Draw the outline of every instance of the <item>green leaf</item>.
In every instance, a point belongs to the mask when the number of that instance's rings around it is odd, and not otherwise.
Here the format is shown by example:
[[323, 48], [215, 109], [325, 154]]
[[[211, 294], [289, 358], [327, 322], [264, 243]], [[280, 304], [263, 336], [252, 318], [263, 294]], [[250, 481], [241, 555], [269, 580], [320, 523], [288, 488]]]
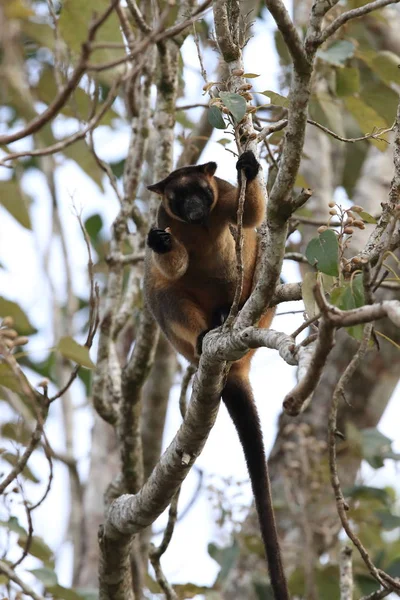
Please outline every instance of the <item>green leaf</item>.
[[[365, 299], [362, 275], [358, 273], [354, 278], [343, 286], [334, 290], [331, 295], [330, 302], [342, 310], [351, 310], [365, 305]], [[363, 325], [358, 325], [346, 328], [346, 331], [353, 337], [358, 340], [362, 339], [364, 327]]]
[[114, 175], [118, 178], [122, 177], [124, 171], [126, 159], [122, 159], [122, 160], [115, 162], [110, 162], [109, 165]]
[[281, 32], [277, 28], [274, 33], [274, 37], [276, 49], [278, 53], [281, 65], [286, 66], [290, 65], [292, 61], [291, 57], [284, 39]]
[[400, 576], [400, 558], [397, 558], [392, 562], [386, 570], [386, 571], [391, 577], [395, 578], [399, 578]]
[[337, 70], [336, 75], [336, 89], [337, 95], [341, 97], [344, 96], [352, 95], [358, 92], [360, 87], [360, 76], [359, 69], [355, 68], [343, 68]]
[[271, 585], [269, 583], [265, 583], [258, 581], [254, 581], [253, 585], [256, 595], [257, 600], [274, 600], [275, 596], [272, 589]]
[[80, 140], [67, 147], [63, 150], [63, 154], [68, 158], [74, 160], [77, 164], [98, 186], [102, 191], [103, 189], [102, 180], [103, 174], [94, 157], [93, 154], [84, 140]]
[[[21, 420], [17, 422], [7, 422], [2, 425], [1, 426], [0, 430], [2, 437], [9, 439], [26, 446], [29, 442], [32, 436], [32, 433], [30, 429], [26, 427], [25, 422]], [[0, 385], [3, 385], [3, 383], [0, 376]]]
[[361, 217], [361, 219], [367, 223], [372, 224], [376, 224], [377, 222], [377, 220], [371, 215], [365, 211], [363, 211], [357, 214]]
[[25, 535], [26, 537], [27, 533], [26, 530], [20, 525], [18, 520], [16, 517], [12, 516], [10, 517], [9, 517], [8, 521], [0, 520], [0, 526], [5, 528], [19, 535]]
[[239, 554], [239, 546], [235, 540], [232, 545], [224, 548], [212, 543], [208, 544], [208, 552], [211, 557], [222, 567], [218, 575], [218, 582], [225, 581], [228, 575], [235, 563]]
[[318, 590], [318, 597], [327, 600], [336, 600], [339, 598], [340, 594], [338, 576], [338, 571], [336, 566], [327, 564], [329, 565], [320, 566], [316, 570], [316, 582]]
[[394, 515], [389, 512], [377, 511], [373, 514], [380, 520], [381, 527], [386, 530], [392, 530], [400, 527], [400, 516]]
[[186, 583], [184, 584], [174, 584], [173, 588], [179, 600], [187, 600], [191, 598], [196, 598], [200, 595], [206, 594], [213, 589], [205, 586], [201, 586], [191, 583]]
[[246, 73], [241, 77], [246, 78], [256, 78], [260, 76], [259, 74], [251, 73]]
[[[18, 463], [20, 456], [8, 451], [1, 453], [1, 459], [4, 460], [14, 467]], [[40, 483], [40, 481], [32, 471], [27, 464], [22, 471], [22, 476], [33, 483]]]
[[384, 464], [384, 458], [392, 458], [393, 454], [392, 447], [392, 440], [385, 436], [377, 428], [368, 428], [362, 430], [361, 434], [363, 454], [364, 459], [375, 469], [382, 467]]
[[47, 588], [47, 591], [51, 593], [53, 598], [59, 600], [82, 600], [82, 596], [72, 589], [64, 587], [60, 585], [56, 585]]
[[330, 45], [326, 50], [319, 50], [317, 53], [317, 57], [325, 61], [326, 62], [336, 66], [342, 67], [346, 61], [354, 55], [355, 49], [355, 45], [351, 42], [347, 40], [339, 40]]
[[91, 361], [88, 348], [84, 346], [79, 344], [71, 337], [62, 337], [58, 343], [56, 349], [65, 357], [75, 362], [84, 367], [91, 369], [95, 367], [94, 363]]
[[310, 187], [309, 186], [304, 176], [300, 173], [298, 173], [296, 177], [295, 183], [294, 186], [297, 187], [305, 189]]
[[16, 375], [10, 366], [6, 363], [0, 363], [0, 385], [16, 393], [22, 393], [22, 388], [21, 383]]
[[313, 119], [332, 130], [337, 134], [343, 137], [345, 134], [343, 122], [343, 105], [334, 97], [326, 92], [319, 92], [313, 95], [310, 102], [310, 114]]
[[32, 229], [26, 196], [25, 196], [16, 180], [8, 180], [6, 181], [0, 181], [0, 203], [25, 229]]
[[[104, 12], [109, 6], [108, 0], [86, 0], [83, 2], [80, 0], [69, 0], [62, 3], [62, 8], [60, 17], [58, 21], [59, 30], [61, 35], [68, 46], [77, 56], [80, 52], [81, 46], [87, 39], [89, 26], [92, 21], [95, 14], [98, 16]], [[114, 10], [108, 17], [98, 30], [96, 36], [96, 42], [117, 42], [122, 43], [122, 38], [117, 15]], [[92, 52], [90, 59], [90, 64], [98, 64], [124, 57], [125, 53], [123, 49], [103, 48]], [[119, 69], [111, 69], [106, 72], [95, 74], [105, 81], [111, 81], [117, 73]]]
[[310, 241], [306, 249], [306, 256], [309, 263], [317, 268], [317, 270], [328, 275], [337, 276], [339, 275], [338, 262], [338, 253], [339, 249], [337, 237], [336, 235], [332, 230], [328, 229], [315, 238]]
[[242, 120], [246, 113], [246, 107], [247, 107], [245, 99], [240, 95], [235, 93], [225, 92], [220, 92], [220, 98], [224, 105], [230, 112], [234, 118], [237, 123], [238, 123]]
[[228, 138], [222, 138], [219, 140], [217, 140], [217, 143], [222, 144], [220, 145], [225, 146], [232, 142], [232, 140]]
[[37, 23], [31, 20], [22, 20], [19, 24], [23, 33], [26, 37], [28, 42], [36, 42], [37, 46], [47, 48], [53, 51], [54, 49], [55, 38], [53, 29], [50, 25], [42, 23]]
[[97, 590], [92, 588], [77, 588], [76, 591], [83, 600], [99, 600], [99, 594]]
[[[372, 133], [379, 129], [387, 127], [386, 121], [381, 117], [378, 114], [374, 109], [364, 103], [359, 97], [351, 96], [344, 97], [344, 102], [347, 108], [357, 123], [364, 135]], [[367, 140], [382, 151], [387, 150], [387, 145], [384, 141], [371, 138]]]
[[359, 589], [362, 596], [366, 596], [378, 591], [379, 587], [375, 579], [368, 575], [360, 574], [356, 574], [355, 579], [357, 586]]
[[14, 326], [17, 331], [20, 335], [30, 335], [36, 333], [37, 331], [31, 324], [27, 316], [18, 304], [5, 298], [0, 295], [0, 317], [4, 317], [9, 316], [13, 318], [14, 322]]
[[[68, 102], [61, 108], [60, 112], [66, 116], [79, 118], [85, 121], [88, 119], [93, 105], [93, 98], [88, 95], [82, 88], [76, 87]], [[48, 67], [43, 70], [38, 83], [35, 89], [38, 99], [49, 105], [57, 94], [57, 86], [53, 68]], [[115, 118], [118, 118], [118, 114], [110, 107], [97, 125], [110, 125]], [[101, 103], [98, 104], [97, 111], [101, 108]]]
[[398, 100], [398, 94], [381, 80], [377, 80], [372, 71], [366, 67], [362, 72], [362, 81], [360, 93], [360, 97], [364, 102], [375, 110], [375, 112], [385, 120], [387, 127], [390, 127], [394, 122], [396, 115]]
[[289, 100], [288, 98], [277, 93], [269, 90], [266, 90], [262, 92], [259, 92], [271, 99], [271, 104], [278, 106], [285, 107], [285, 108], [289, 107]]
[[57, 575], [51, 568], [46, 567], [39, 568], [30, 570], [31, 573], [46, 587], [55, 586], [58, 582]]
[[383, 51], [369, 55], [367, 63], [370, 68], [379, 76], [382, 81], [389, 85], [392, 83], [400, 84], [400, 71], [399, 67], [400, 63], [400, 57], [389, 51]]
[[[346, 191], [349, 197], [352, 197], [354, 192], [355, 186], [359, 179], [362, 167], [369, 148], [369, 145], [367, 141], [363, 141], [355, 144], [345, 144], [344, 153], [344, 160], [343, 158], [344, 165], [342, 179], [342, 184]], [[359, 135], [358, 127], [355, 125], [356, 130], [353, 136], [353, 132], [349, 132], [351, 137], [355, 137]]]
[[[47, 566], [54, 568], [54, 556], [53, 552], [43, 539], [37, 536], [32, 536], [31, 541], [29, 548], [29, 554], [39, 559]], [[25, 545], [27, 540], [27, 536], [23, 535], [18, 539], [18, 544], [21, 548], [25, 548]]]
[[379, 501], [386, 506], [391, 506], [392, 502], [387, 490], [379, 488], [367, 486], [359, 485], [361, 486], [353, 486], [344, 490], [343, 491], [344, 496], [349, 498], [358, 499], [374, 499]]
[[96, 241], [103, 226], [103, 222], [102, 218], [99, 214], [95, 214], [85, 220], [84, 225], [87, 232], [89, 236], [92, 240]]
[[211, 106], [209, 109], [208, 114], [208, 119], [210, 124], [214, 127], [218, 129], [225, 129], [226, 125], [221, 112], [219, 108], [215, 106]]

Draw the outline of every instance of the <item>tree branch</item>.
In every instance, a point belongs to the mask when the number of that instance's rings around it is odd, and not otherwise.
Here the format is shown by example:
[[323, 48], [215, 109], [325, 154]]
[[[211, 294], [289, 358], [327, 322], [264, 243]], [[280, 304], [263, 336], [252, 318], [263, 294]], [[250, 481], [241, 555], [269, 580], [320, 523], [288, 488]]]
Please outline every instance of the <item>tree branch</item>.
[[2, 573], [12, 581], [16, 583], [26, 595], [30, 596], [34, 600], [44, 600], [44, 598], [36, 593], [33, 589], [29, 586], [15, 573], [13, 569], [9, 567], [7, 563], [1, 560], [0, 561], [0, 572]]

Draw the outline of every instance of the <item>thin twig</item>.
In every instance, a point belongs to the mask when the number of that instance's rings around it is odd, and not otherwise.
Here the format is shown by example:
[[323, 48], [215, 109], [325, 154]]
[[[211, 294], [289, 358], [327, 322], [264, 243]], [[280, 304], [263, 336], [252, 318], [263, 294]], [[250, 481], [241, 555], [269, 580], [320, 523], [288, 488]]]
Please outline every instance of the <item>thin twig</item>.
[[144, 34], [148, 34], [152, 32], [152, 28], [148, 25], [138, 6], [137, 5], [135, 0], [127, 0], [127, 5], [136, 23], [139, 28]]
[[25, 496], [24, 490], [17, 477], [16, 480], [25, 510], [27, 520], [28, 524], [28, 533], [23, 547], [23, 551], [19, 559], [10, 566], [14, 569], [20, 564], [21, 564], [28, 554], [32, 543], [33, 537], [33, 533], [32, 510]]
[[310, 318], [307, 320], [294, 331], [291, 335], [291, 337], [295, 339], [301, 332], [319, 319], [321, 315], [319, 313], [314, 316]]
[[364, 596], [359, 600], [382, 600], [382, 599], [387, 597], [388, 595], [392, 593], [392, 590], [382, 589], [365, 596]]
[[[90, 240], [79, 213], [76, 213], [77, 217], [85, 242], [88, 254], [88, 271], [90, 287], [89, 304], [89, 323], [87, 337], [84, 345], [90, 350], [99, 325], [99, 305], [100, 301], [98, 284], [94, 281], [94, 266], [92, 258]], [[76, 365], [72, 371], [68, 380], [62, 388], [53, 396], [49, 400], [50, 403], [63, 396], [70, 387], [77, 376], [80, 369], [80, 365]]]
[[308, 123], [318, 128], [334, 138], [340, 141], [348, 143], [355, 143], [370, 139], [375, 139], [389, 143], [387, 139], [380, 137], [383, 135], [390, 132], [394, 130], [394, 124], [389, 128], [380, 128], [375, 132], [369, 133], [363, 136], [355, 138], [346, 138], [339, 135], [335, 133], [326, 127], [315, 121], [311, 119], [307, 119], [307, 123]]
[[21, 579], [7, 563], [0, 559], [0, 573], [2, 573], [12, 581], [16, 583], [26, 595], [30, 596], [34, 600], [44, 600], [44, 597], [39, 595], [27, 584]]
[[3, 494], [8, 485], [13, 482], [23, 470], [33, 452], [38, 445], [42, 436], [44, 424], [47, 414], [49, 401], [43, 395], [43, 405], [38, 410], [36, 427], [31, 436], [29, 443], [21, 457], [18, 460], [12, 469], [0, 484], [0, 495]]
[[292, 416], [298, 415], [301, 412], [308, 406], [311, 396], [316, 388], [326, 364], [327, 358], [334, 345], [334, 335], [335, 327], [330, 321], [322, 316], [320, 322], [317, 339], [313, 346], [313, 352], [305, 354], [309, 361], [308, 367], [304, 375], [293, 389], [286, 396], [283, 402], [283, 407], [286, 413]]
[[365, 328], [363, 338], [359, 348], [339, 380], [332, 397], [329, 419], [328, 434], [329, 438], [329, 463], [331, 479], [331, 483], [335, 496], [338, 514], [345, 532], [357, 548], [360, 554], [371, 574], [383, 587], [387, 587], [374, 564], [373, 564], [367, 551], [353, 530], [346, 513], [349, 509], [349, 505], [345, 502], [341, 487], [338, 472], [336, 450], [337, 416], [339, 402], [343, 395], [346, 387], [365, 355], [367, 351], [372, 330], [372, 324], [367, 324]]
[[238, 313], [240, 301], [242, 296], [244, 280], [244, 272], [243, 257], [242, 253], [243, 249], [243, 218], [246, 193], [247, 180], [243, 170], [240, 170], [240, 192], [238, 201], [237, 216], [237, 222], [235, 236], [236, 265], [237, 275], [236, 285], [234, 297], [229, 314], [224, 324], [224, 330], [228, 330], [232, 325]]

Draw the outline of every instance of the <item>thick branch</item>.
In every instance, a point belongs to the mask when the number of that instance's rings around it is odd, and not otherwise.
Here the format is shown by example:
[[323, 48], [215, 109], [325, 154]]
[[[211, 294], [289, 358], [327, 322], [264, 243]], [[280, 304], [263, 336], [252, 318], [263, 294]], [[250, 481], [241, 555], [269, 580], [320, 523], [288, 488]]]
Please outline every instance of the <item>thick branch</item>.
[[236, 40], [233, 40], [230, 27], [230, 21], [228, 13], [228, 4], [226, 0], [214, 0], [213, 6], [215, 29], [219, 47], [224, 59], [228, 63], [238, 60], [241, 55], [241, 49]]

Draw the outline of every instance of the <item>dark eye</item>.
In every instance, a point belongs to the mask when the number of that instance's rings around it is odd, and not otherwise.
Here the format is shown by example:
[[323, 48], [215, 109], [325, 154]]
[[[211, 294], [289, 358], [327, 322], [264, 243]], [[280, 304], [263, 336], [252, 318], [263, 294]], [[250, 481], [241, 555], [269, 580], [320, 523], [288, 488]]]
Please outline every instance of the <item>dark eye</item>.
[[212, 204], [213, 200], [213, 194], [212, 190], [208, 187], [207, 188], [202, 190], [207, 203], [210, 206]]
[[167, 197], [169, 205], [171, 212], [175, 214], [176, 215], [181, 217], [181, 214], [182, 202], [180, 202], [178, 197], [174, 195], [168, 195]]

